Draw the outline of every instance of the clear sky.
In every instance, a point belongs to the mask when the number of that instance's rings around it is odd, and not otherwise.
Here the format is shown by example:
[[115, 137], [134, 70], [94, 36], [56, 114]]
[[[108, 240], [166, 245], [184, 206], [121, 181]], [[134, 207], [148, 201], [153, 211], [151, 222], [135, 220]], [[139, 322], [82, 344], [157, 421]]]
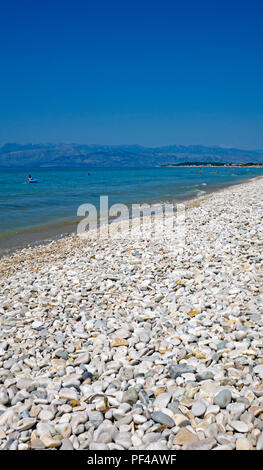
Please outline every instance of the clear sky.
[[20, 143], [37, 142], [77, 142], [81, 143], [163, 145], [168, 144], [189, 144], [220, 145], [263, 149], [263, 0], [150, 0], [44, 0], [9, 0], [0, 2], [0, 144], [11, 141]]

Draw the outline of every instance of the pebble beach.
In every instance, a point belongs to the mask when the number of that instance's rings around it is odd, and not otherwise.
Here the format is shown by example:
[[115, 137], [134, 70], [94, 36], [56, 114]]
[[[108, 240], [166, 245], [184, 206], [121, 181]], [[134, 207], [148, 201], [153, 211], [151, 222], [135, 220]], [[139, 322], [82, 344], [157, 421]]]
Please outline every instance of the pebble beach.
[[259, 178], [202, 197], [186, 204], [184, 246], [177, 252], [173, 250], [175, 231], [167, 231], [165, 241], [150, 237], [146, 230], [141, 238], [130, 237], [101, 239], [92, 238], [82, 239], [75, 234], [46, 245], [23, 249], [0, 260], [0, 450], [263, 450], [263, 179]]

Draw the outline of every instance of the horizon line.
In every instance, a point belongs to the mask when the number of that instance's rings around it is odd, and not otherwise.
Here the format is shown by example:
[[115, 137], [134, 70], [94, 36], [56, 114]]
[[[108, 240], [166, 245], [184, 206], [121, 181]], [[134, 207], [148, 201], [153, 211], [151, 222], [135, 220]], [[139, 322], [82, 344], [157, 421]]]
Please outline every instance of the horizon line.
[[129, 144], [125, 143], [119, 144], [97, 143], [78, 142], [48, 141], [35, 141], [27, 142], [23, 143], [14, 141], [6, 141], [0, 143], [0, 148], [1, 148], [7, 145], [19, 145], [23, 146], [36, 145], [41, 145], [45, 146], [50, 145], [63, 145], [67, 146], [74, 145], [72, 146], [80, 145], [84, 145], [92, 147], [100, 146], [111, 147], [139, 147], [147, 149], [152, 149], [176, 146], [181, 147], [194, 147], [217, 148], [229, 150], [234, 149], [236, 150], [262, 152], [263, 148], [251, 148], [240, 146], [229, 145], [221, 144], [210, 144], [212, 145], [204, 144], [182, 144], [178, 143], [155, 145], [145, 145], [137, 143]]

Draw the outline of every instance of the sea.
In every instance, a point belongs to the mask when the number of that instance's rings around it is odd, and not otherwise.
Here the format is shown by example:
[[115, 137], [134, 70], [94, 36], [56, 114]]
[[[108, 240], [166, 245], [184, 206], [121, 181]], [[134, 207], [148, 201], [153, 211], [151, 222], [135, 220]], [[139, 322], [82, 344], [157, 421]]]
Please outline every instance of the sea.
[[37, 184], [24, 184], [27, 179], [28, 175], [23, 169], [0, 169], [0, 257], [15, 249], [38, 244], [46, 240], [55, 239], [66, 234], [76, 231], [77, 223], [82, 219], [77, 215], [79, 206], [83, 204], [91, 204], [99, 209], [101, 196], [108, 196], [108, 206], [118, 203], [130, 206], [136, 203], [181, 202], [198, 197], [207, 193], [219, 190], [225, 187], [243, 182], [251, 178], [263, 175], [263, 168], [245, 167], [206, 167], [173, 167], [102, 169], [42, 168], [30, 169], [31, 176], [39, 180]]

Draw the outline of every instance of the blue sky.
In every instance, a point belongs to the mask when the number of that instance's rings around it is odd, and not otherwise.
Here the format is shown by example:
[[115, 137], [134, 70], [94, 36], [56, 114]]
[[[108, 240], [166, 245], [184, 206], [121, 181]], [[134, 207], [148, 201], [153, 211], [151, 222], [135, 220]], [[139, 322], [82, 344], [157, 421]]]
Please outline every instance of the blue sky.
[[77, 142], [84, 143], [161, 145], [177, 143], [232, 146], [263, 149], [263, 5], [261, 1], [209, 0], [170, 1], [62, 0], [17, 0], [1, 1], [0, 14], [0, 144], [11, 141], [22, 142]]

